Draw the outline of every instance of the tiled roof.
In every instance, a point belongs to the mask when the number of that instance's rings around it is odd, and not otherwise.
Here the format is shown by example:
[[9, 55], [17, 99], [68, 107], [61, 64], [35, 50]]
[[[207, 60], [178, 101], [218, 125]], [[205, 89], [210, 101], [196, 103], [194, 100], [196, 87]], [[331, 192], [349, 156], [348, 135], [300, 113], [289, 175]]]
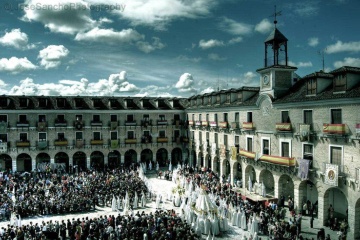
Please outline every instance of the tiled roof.
[[275, 40], [279, 42], [289, 41], [288, 40], [276, 27], [270, 34], [265, 41], [266, 42], [274, 41]]
[[330, 72], [330, 73], [334, 74], [346, 72], [355, 73], [360, 73], [360, 68], [358, 67], [345, 66], [341, 67]]

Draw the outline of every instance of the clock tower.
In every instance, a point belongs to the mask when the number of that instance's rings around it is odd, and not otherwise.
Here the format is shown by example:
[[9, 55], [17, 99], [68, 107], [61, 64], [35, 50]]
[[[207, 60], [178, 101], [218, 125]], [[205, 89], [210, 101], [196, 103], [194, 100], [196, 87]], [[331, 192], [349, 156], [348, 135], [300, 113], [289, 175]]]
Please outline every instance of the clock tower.
[[270, 34], [265, 41], [265, 52], [264, 67], [256, 70], [260, 75], [260, 93], [268, 94], [274, 98], [279, 97], [288, 91], [288, 89], [292, 86], [294, 82], [295, 72], [297, 68], [288, 65], [288, 49], [287, 44], [288, 40], [277, 28], [276, 14], [280, 15], [279, 13], [275, 13], [274, 30]]

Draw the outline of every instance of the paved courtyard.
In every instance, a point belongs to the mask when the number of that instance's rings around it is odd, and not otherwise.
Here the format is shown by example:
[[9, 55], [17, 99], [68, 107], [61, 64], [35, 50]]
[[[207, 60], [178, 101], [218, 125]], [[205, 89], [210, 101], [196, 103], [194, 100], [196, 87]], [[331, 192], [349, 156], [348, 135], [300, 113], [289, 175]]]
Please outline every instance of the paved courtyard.
[[[31, 220], [34, 223], [40, 223], [41, 225], [42, 221], [57, 220], [59, 221], [69, 219], [76, 218], [74, 219], [86, 217], [92, 218], [107, 215], [118, 215], [120, 212], [112, 211], [110, 207], [97, 207], [95, 211], [85, 213], [77, 214], [79, 213], [73, 214], [50, 216], [42, 216], [24, 219], [22, 220], [22, 224], [29, 224]], [[164, 200], [161, 206], [161, 208], [166, 210], [173, 209], [178, 213], [179, 208], [173, 206], [172, 202], [167, 199], [168, 194], [171, 193], [172, 188], [177, 185], [171, 181], [166, 180], [157, 178], [155, 173], [149, 173], [145, 176], [147, 176], [149, 182], [152, 187], [152, 191], [162, 195]], [[317, 239], [317, 233], [322, 227], [315, 218], [314, 224], [314, 228], [310, 228], [310, 221], [309, 217], [304, 216], [302, 222], [302, 235], [309, 239]], [[229, 226], [229, 230], [214, 238], [217, 239], [221, 239], [225, 240], [232, 239], [239, 239], [243, 235], [247, 236], [249, 233], [237, 227]], [[139, 208], [134, 212], [138, 211], [147, 213], [155, 211], [155, 201], [148, 201], [146, 208]], [[337, 232], [333, 231], [326, 227], [324, 227], [326, 234], [330, 234], [332, 240], [338, 239]], [[10, 222], [0, 222], [0, 227], [6, 227]], [[262, 239], [270, 239], [266, 236], [258, 236]], [[291, 215], [287, 214], [286, 219], [287, 221]], [[203, 238], [205, 239], [208, 237], [204, 235]]]

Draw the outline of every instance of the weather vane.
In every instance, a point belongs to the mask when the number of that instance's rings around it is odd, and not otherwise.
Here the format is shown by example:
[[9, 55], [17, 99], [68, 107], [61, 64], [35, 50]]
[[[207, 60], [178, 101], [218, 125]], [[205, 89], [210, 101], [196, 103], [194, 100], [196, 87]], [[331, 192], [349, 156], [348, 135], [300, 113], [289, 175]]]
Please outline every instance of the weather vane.
[[277, 20], [277, 16], [281, 16], [281, 11], [276, 11], [276, 4], [274, 7], [274, 14], [273, 14], [269, 17], [274, 17], [274, 22], [276, 28]]

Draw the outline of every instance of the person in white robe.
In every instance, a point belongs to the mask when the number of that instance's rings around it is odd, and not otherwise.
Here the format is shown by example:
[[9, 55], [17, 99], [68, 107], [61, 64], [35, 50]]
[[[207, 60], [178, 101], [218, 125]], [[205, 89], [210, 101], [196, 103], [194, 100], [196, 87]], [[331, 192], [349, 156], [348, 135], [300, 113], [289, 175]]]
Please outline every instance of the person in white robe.
[[142, 190], [141, 201], [141, 206], [143, 209], [146, 205], [146, 197], [144, 192]]
[[243, 212], [241, 219], [241, 227], [244, 231], [245, 230], [247, 229], [246, 218], [246, 214]]
[[119, 195], [117, 198], [117, 209], [120, 210], [121, 208], [121, 201], [122, 203], [121, 198]]
[[250, 216], [248, 220], [247, 226], [247, 230], [250, 231], [251, 231], [252, 219], [254, 217]]
[[156, 209], [160, 209], [161, 197], [162, 197], [161, 194], [158, 194], [156, 198], [155, 205], [155, 207]]
[[256, 217], [256, 214], [254, 213], [251, 225], [250, 232], [253, 236], [256, 232], [257, 234], [259, 230], [258, 225], [258, 221]]
[[205, 216], [204, 223], [204, 234], [206, 235], [210, 235], [211, 231], [211, 222], [208, 216]]
[[156, 171], [159, 171], [159, 163], [157, 161], [156, 166]]
[[117, 209], [117, 201], [115, 196], [113, 196], [112, 200], [112, 204], [111, 205], [112, 211], [116, 211]]
[[180, 205], [180, 196], [177, 192], [177, 194], [175, 194], [174, 198], [173, 203], [175, 207], [179, 207]]
[[135, 194], [133, 202], [133, 209], [137, 209], [138, 207], [138, 196], [136, 191], [135, 190]]
[[169, 171], [172, 171], [172, 165], [170, 160], [169, 165]]
[[232, 226], [236, 226], [237, 224], [237, 211], [232, 211], [232, 212], [231, 216], [232, 214], [231, 222]]
[[237, 212], [237, 217], [236, 226], [240, 228], [241, 228], [241, 222], [242, 212], [239, 208], [238, 214]]
[[212, 230], [213, 236], [215, 236], [219, 235], [220, 231], [219, 219], [218, 218], [216, 214], [214, 212], [213, 217], [211, 222], [212, 224]]
[[261, 192], [261, 196], [265, 198], [266, 196], [266, 188], [264, 182], [262, 182]]
[[252, 182], [250, 177], [249, 175], [248, 185], [248, 189], [251, 194], [252, 191]]
[[150, 161], [149, 164], [149, 171], [153, 170], [152, 169], [152, 161]]

